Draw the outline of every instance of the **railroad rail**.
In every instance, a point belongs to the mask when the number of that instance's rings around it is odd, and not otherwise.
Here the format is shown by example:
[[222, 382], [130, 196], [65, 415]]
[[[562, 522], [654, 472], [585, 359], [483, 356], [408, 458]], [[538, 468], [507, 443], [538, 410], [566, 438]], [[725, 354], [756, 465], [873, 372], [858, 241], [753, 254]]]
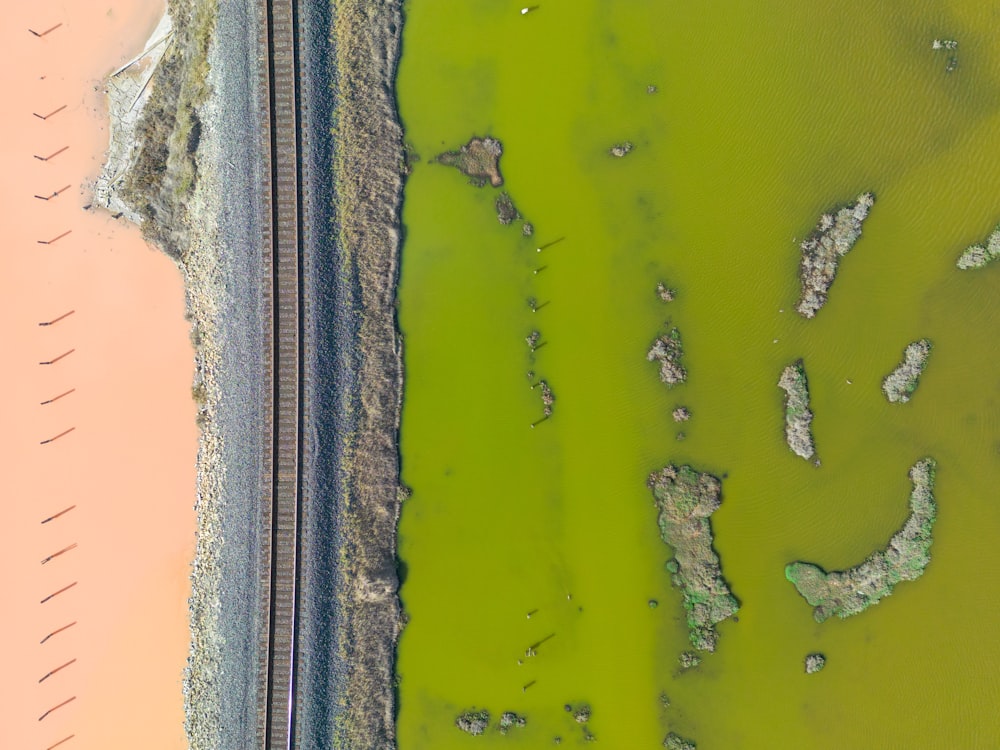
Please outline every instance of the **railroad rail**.
[[263, 615], [259, 644], [256, 747], [265, 750], [291, 750], [295, 745], [297, 634], [301, 572], [301, 525], [303, 506], [301, 474], [303, 402], [303, 297], [302, 293], [303, 219], [301, 152], [299, 30], [298, 0], [259, 0], [259, 84], [264, 165], [262, 230], [264, 322], [264, 367], [266, 403], [264, 407], [266, 432], [262, 466], [264, 479], [260, 578]]

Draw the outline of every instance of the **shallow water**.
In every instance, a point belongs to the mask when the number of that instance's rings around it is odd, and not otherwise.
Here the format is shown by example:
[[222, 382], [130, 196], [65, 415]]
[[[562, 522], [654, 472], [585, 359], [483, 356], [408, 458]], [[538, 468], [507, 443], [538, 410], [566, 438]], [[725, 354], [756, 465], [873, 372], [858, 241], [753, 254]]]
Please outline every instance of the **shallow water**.
[[[550, 0], [524, 18], [512, 2], [409, 3], [398, 92], [408, 140], [422, 157], [407, 184], [400, 313], [407, 372], [402, 438], [404, 480], [413, 490], [400, 526], [404, 604], [410, 618], [400, 646], [401, 750], [479, 746], [583, 744], [583, 732], [562, 706], [587, 701], [594, 710], [589, 729], [606, 748], [657, 747], [669, 729], [696, 740], [700, 747], [993, 747], [1000, 743], [996, 596], [1000, 554], [992, 543], [1000, 523], [994, 488], [1000, 476], [1000, 354], [995, 346], [1000, 267], [960, 274], [953, 263], [965, 245], [983, 239], [1000, 216], [1000, 57], [986, 36], [999, 11], [978, 3], [840, 4], [825, 9], [774, 2], [689, 5]], [[687, 642], [681, 603], [662, 566], [671, 553], [659, 540], [646, 475], [671, 460], [723, 475], [723, 506], [712, 519], [724, 573], [742, 604], [738, 623], [723, 623], [719, 650], [693, 672], [678, 676], [676, 658]], [[834, 569], [856, 564], [898, 529], [907, 513], [908, 467], [925, 454], [937, 458], [939, 516], [930, 566], [924, 576], [861, 616], [819, 624], [783, 575], [784, 564], [800, 558]], [[860, 242], [843, 262], [826, 307], [810, 322], [796, 316], [798, 245], [823, 211], [867, 189], [878, 195]], [[537, 231], [531, 239], [495, 220], [492, 188], [472, 188], [458, 171], [429, 162], [436, 153], [488, 132], [503, 140], [505, 188]], [[810, 379], [819, 469], [791, 454], [783, 441], [781, 368], [801, 355]], [[918, 390], [908, 405], [888, 405], [878, 387], [909, 342], [926, 335], [936, 346]], [[668, 318], [683, 334], [689, 383], [668, 391], [643, 355]], [[456, 714], [471, 706], [526, 714], [527, 728], [471, 740], [451, 725]], [[542, 415], [538, 391], [529, 389], [528, 369], [549, 381], [557, 398], [553, 419], [529, 428]], [[946, 74], [947, 53], [930, 50], [934, 37], [958, 38], [959, 69]], [[802, 658], [821, 650], [829, 661], [822, 675], [804, 676]], [[531, 362], [524, 337], [535, 327], [546, 343]], [[629, 139], [636, 149], [621, 161], [606, 154], [612, 144]], [[680, 292], [667, 306], [653, 292], [661, 278]], [[669, 418], [674, 405], [686, 404], [695, 416], [681, 427]], [[530, 659], [524, 650], [552, 634]], [[532, 314], [527, 297], [549, 304]]]

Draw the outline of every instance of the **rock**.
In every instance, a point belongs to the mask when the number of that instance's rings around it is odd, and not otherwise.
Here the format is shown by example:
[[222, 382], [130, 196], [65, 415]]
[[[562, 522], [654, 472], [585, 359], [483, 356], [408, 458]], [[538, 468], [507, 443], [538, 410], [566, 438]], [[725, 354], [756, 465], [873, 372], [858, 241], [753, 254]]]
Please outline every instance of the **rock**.
[[1000, 257], [1000, 225], [998, 225], [982, 245], [973, 245], [966, 249], [956, 262], [958, 269], [965, 270], [981, 268]]
[[656, 85], [652, 84], [648, 85], [646, 89], [647, 93], [651, 95], [657, 93], [658, 89]]
[[891, 539], [885, 549], [875, 551], [861, 564], [847, 570], [827, 572], [812, 563], [794, 562], [785, 567], [785, 576], [813, 608], [816, 621], [821, 622], [833, 615], [845, 618], [862, 612], [893, 592], [899, 581], [919, 579], [930, 560], [929, 550], [932, 542], [932, 531], [936, 518], [936, 505], [933, 494], [936, 464], [933, 458], [923, 458], [910, 469], [909, 476], [913, 485], [909, 500], [910, 514], [902, 528]]
[[526, 343], [533, 352], [540, 340], [541, 336], [540, 332], [534, 329], [525, 339]]
[[474, 185], [483, 186], [487, 179], [494, 188], [502, 185], [503, 181], [499, 168], [499, 159], [503, 152], [501, 141], [489, 136], [482, 138], [474, 137], [457, 151], [450, 151], [440, 154], [436, 160], [440, 163], [458, 168], [462, 173], [471, 178]]
[[528, 222], [524, 222], [522, 226], [522, 235], [526, 237], [532, 236], [534, 232], [534, 228], [532, 223]]
[[935, 38], [932, 43], [932, 49], [937, 50], [953, 50], [957, 49], [958, 44], [957, 40], [947, 39], [940, 40]]
[[883, 379], [882, 388], [884, 394], [890, 403], [907, 403], [919, 384], [919, 379], [926, 365], [932, 346], [931, 341], [925, 338], [909, 343], [905, 349], [903, 361], [888, 375]]
[[672, 415], [674, 421], [679, 423], [688, 421], [691, 417], [691, 414], [687, 407], [683, 406], [678, 406], [673, 410]]
[[626, 141], [614, 145], [609, 149], [609, 153], [616, 158], [622, 158], [628, 154], [633, 150], [634, 146], [631, 142]]
[[805, 656], [804, 664], [805, 672], [808, 674], [813, 674], [819, 672], [824, 668], [826, 661], [825, 656], [819, 653], [811, 653]]
[[656, 499], [661, 537], [674, 551], [677, 571], [671, 575], [671, 581], [682, 593], [691, 643], [696, 650], [715, 651], [718, 635], [714, 625], [737, 613], [739, 605], [722, 575], [720, 561], [712, 545], [712, 534], [709, 516], [721, 506], [721, 481], [709, 474], [696, 472], [691, 466], [668, 466], [650, 476], [648, 484]]
[[796, 309], [803, 317], [812, 318], [826, 302], [829, 290], [836, 276], [839, 260], [849, 252], [861, 236], [862, 226], [875, 200], [874, 193], [868, 192], [859, 196], [855, 202], [837, 210], [835, 214], [824, 214], [812, 234], [800, 244], [802, 255], [799, 274], [802, 290]]
[[777, 384], [785, 393], [785, 429], [786, 443], [793, 453], [807, 460], [814, 456], [815, 450], [811, 429], [812, 413], [809, 408], [809, 398], [808, 383], [802, 359], [785, 367]]
[[583, 704], [573, 711], [573, 717], [576, 722], [582, 724], [586, 724], [591, 718], [592, 713], [591, 708], [588, 704]]
[[490, 715], [488, 711], [471, 709], [458, 716], [455, 721], [455, 725], [461, 730], [471, 735], [476, 736], [482, 735], [488, 726], [490, 721]]
[[683, 354], [683, 347], [680, 332], [675, 326], [668, 334], [662, 335], [655, 340], [646, 355], [647, 361], [658, 361], [660, 365], [660, 380], [670, 387], [686, 381], [687, 371], [681, 364], [681, 358]]

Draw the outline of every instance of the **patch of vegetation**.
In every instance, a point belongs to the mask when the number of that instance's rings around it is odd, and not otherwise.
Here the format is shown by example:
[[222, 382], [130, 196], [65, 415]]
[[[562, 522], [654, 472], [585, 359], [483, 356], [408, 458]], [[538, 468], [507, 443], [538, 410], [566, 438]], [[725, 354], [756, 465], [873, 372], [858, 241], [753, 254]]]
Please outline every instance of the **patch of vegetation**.
[[522, 217], [514, 205], [510, 196], [506, 191], [502, 191], [495, 199], [495, 204], [498, 221], [503, 225], [509, 225], [514, 221]]
[[834, 614], [842, 618], [860, 613], [891, 594], [899, 581], [914, 580], [920, 577], [929, 563], [933, 529], [937, 509], [933, 494], [936, 464], [932, 457], [919, 460], [910, 470], [909, 476], [913, 485], [909, 501], [910, 515], [902, 528], [891, 538], [887, 547], [872, 553], [863, 563], [847, 570], [827, 572], [812, 563], [794, 562], [785, 567], [785, 576], [813, 608], [815, 621], [822, 622]]
[[490, 713], [485, 710], [481, 710], [471, 709], [459, 715], [455, 721], [455, 726], [464, 732], [474, 736], [478, 736], [484, 733], [490, 722]]
[[809, 407], [809, 398], [808, 383], [802, 359], [798, 359], [793, 363], [785, 367], [777, 384], [785, 393], [785, 429], [786, 443], [793, 453], [807, 460], [812, 458], [815, 453], [815, 448], [811, 428], [813, 415]]
[[656, 361], [660, 363], [660, 379], [669, 387], [685, 382], [687, 378], [687, 371], [680, 362], [683, 355], [683, 346], [679, 330], [675, 326], [667, 334], [659, 336], [653, 343], [646, 356], [648, 362]]
[[523, 728], [526, 724], [526, 718], [514, 712], [507, 711], [501, 714], [499, 722], [499, 730], [502, 735], [506, 735], [511, 728]]
[[648, 484], [654, 495], [659, 512], [659, 524], [662, 540], [673, 549], [675, 570], [671, 575], [671, 582], [682, 592], [691, 644], [697, 650], [714, 651], [719, 637], [714, 625], [736, 614], [740, 606], [722, 575], [719, 558], [712, 546], [712, 533], [709, 518], [721, 505], [721, 481], [710, 474], [700, 473], [691, 467], [669, 465], [650, 476]]
[[956, 266], [962, 270], [982, 268], [1000, 257], [1000, 225], [998, 225], [983, 244], [971, 246], [964, 251], [957, 261]]
[[480, 187], [485, 185], [487, 181], [494, 187], [499, 187], [504, 183], [499, 168], [499, 159], [503, 152], [501, 142], [497, 139], [490, 136], [481, 138], [474, 137], [457, 151], [448, 151], [441, 154], [436, 159], [439, 163], [455, 167], [468, 177], [473, 184]]
[[802, 291], [796, 309], [803, 317], [812, 318], [826, 302], [829, 290], [836, 276], [839, 260], [851, 250], [861, 235], [863, 224], [875, 200], [874, 193], [868, 192], [860, 195], [855, 202], [841, 208], [834, 213], [827, 213], [822, 216], [813, 232], [800, 244], [802, 255], [799, 273]]
[[907, 403], [919, 384], [919, 379], [925, 367], [932, 349], [931, 341], [925, 338], [909, 343], [905, 349], [903, 361], [888, 375], [883, 379], [882, 386], [883, 392], [890, 403]]
[[664, 740], [663, 747], [669, 750], [697, 750], [695, 742], [685, 738], [671, 731]]
[[804, 664], [805, 672], [808, 674], [813, 674], [819, 672], [825, 667], [826, 659], [824, 655], [819, 653], [810, 653], [805, 657]]

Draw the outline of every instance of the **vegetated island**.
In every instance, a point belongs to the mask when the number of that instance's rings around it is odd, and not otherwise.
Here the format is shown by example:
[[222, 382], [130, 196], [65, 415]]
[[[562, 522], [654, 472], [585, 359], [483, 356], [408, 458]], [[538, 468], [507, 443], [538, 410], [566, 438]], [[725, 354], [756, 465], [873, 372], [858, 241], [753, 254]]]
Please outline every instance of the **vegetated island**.
[[826, 659], [824, 655], [820, 653], [811, 653], [806, 655], [804, 662], [804, 667], [806, 674], [814, 674], [819, 672], [825, 667]]
[[499, 159], [503, 152], [501, 142], [497, 139], [490, 136], [474, 137], [457, 151], [448, 151], [439, 155], [436, 160], [442, 164], [455, 167], [470, 178], [471, 182], [477, 186], [485, 186], [487, 179], [493, 187], [499, 187], [504, 183], [499, 168]]
[[814, 415], [809, 408], [809, 398], [808, 383], [802, 358], [785, 367], [777, 384], [785, 393], [785, 435], [787, 444], [791, 451], [804, 459], [811, 459], [816, 452], [810, 427]]
[[873, 553], [858, 566], [842, 571], [826, 572], [811, 563], [793, 562], [785, 567], [785, 576], [814, 609], [814, 618], [821, 623], [833, 614], [843, 618], [860, 613], [892, 593], [897, 582], [919, 578], [930, 561], [930, 548], [937, 507], [933, 496], [936, 462], [931, 458], [923, 458], [910, 469], [909, 476], [913, 485], [909, 502], [911, 513], [901, 530], [894, 534], [886, 548]]
[[721, 506], [721, 481], [708, 473], [701, 473], [689, 466], [668, 466], [650, 475], [648, 484], [654, 495], [659, 513], [658, 521], [662, 540], [674, 550], [674, 558], [668, 564], [673, 585], [682, 591], [690, 641], [696, 650], [715, 651], [718, 635], [714, 625], [737, 613], [739, 606], [721, 572], [720, 560], [712, 545], [713, 538], [709, 516]]
[[966, 249], [956, 262], [957, 267], [962, 270], [979, 269], [1000, 257], [1000, 225], [998, 225], [983, 244], [973, 245]]
[[660, 365], [660, 379], [669, 387], [685, 382], [687, 378], [687, 372], [681, 363], [681, 358], [683, 354], [683, 347], [680, 332], [675, 326], [669, 333], [659, 336], [653, 343], [646, 357], [648, 361], [658, 361]]
[[663, 747], [669, 750], [696, 750], [697, 747], [695, 742], [681, 736], [674, 732], [669, 732], [663, 742]]
[[813, 232], [800, 244], [802, 255], [799, 274], [802, 290], [796, 309], [805, 318], [813, 318], [818, 310], [826, 303], [829, 290], [836, 275], [839, 260], [849, 252], [861, 236], [862, 226], [875, 200], [874, 193], [867, 192], [860, 195], [855, 202], [841, 208], [834, 213], [823, 214]]
[[883, 379], [882, 390], [890, 403], [907, 403], [919, 384], [919, 379], [925, 367], [932, 349], [931, 341], [924, 338], [908, 344], [904, 351], [903, 361], [889, 374]]

